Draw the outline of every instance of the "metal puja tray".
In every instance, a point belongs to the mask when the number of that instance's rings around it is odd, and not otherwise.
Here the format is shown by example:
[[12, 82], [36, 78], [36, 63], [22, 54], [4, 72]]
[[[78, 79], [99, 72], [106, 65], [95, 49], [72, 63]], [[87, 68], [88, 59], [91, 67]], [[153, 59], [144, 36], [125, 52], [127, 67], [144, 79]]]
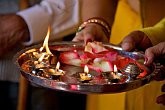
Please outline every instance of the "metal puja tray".
[[[34, 51], [39, 48], [43, 45], [38, 44], [40, 45], [35, 45], [31, 47], [23, 49], [14, 56], [14, 61], [21, 73], [27, 80], [38, 85], [43, 87], [48, 88], [55, 90], [59, 90], [71, 92], [81, 93], [85, 94], [92, 93], [116, 93], [123, 92], [135, 89], [144, 85], [148, 83], [152, 80], [152, 78], [158, 71], [158, 64], [154, 62], [150, 67], [144, 67], [146, 68], [148, 73], [145, 77], [141, 78], [128, 80], [124, 82], [121, 82], [109, 83], [105, 81], [103, 81], [99, 79], [95, 79], [95, 82], [91, 82], [83, 83], [80, 81], [76, 79], [78, 78], [73, 77], [73, 73], [74, 74], [78, 72], [82, 72], [83, 71], [83, 67], [71, 66], [72, 65], [61, 64], [62, 69], [67, 72], [60, 78], [63, 80], [55, 80], [41, 76], [34, 74], [22, 68], [22, 66], [25, 62], [29, 60], [29, 56], [28, 58], [27, 54]], [[128, 57], [135, 60], [140, 61], [144, 61], [144, 56], [142, 53], [138, 52], [129, 52], [121, 51], [123, 50], [119, 47], [109, 44], [103, 44], [116, 50], [123, 56]], [[70, 51], [71, 48], [76, 47], [82, 47], [83, 43], [81, 42], [54, 42], [49, 44], [50, 49], [57, 46], [64, 47], [58, 50], [59, 51]], [[90, 70], [90, 71], [94, 76], [97, 75], [97, 72]], [[143, 65], [144, 66], [142, 62], [141, 65]]]

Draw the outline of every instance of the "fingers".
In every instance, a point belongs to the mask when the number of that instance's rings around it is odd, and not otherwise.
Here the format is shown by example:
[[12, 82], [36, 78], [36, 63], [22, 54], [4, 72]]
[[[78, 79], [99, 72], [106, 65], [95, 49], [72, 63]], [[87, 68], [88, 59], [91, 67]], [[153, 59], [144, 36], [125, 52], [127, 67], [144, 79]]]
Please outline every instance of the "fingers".
[[105, 41], [103, 42], [108, 41], [107, 36], [106, 37], [105, 33], [100, 25], [94, 24], [88, 24], [84, 29], [79, 32], [77, 32], [75, 37], [74, 37], [72, 41], [77, 41], [75, 42], [80, 41], [84, 41], [84, 42], [86, 45], [88, 41], [89, 42], [96, 40], [97, 41]]
[[162, 42], [154, 46], [147, 49], [146, 48], [145, 55], [147, 59], [145, 63], [146, 65], [150, 65], [153, 61], [154, 59], [160, 57], [161, 56], [165, 56], [165, 42]]
[[[160, 95], [159, 98], [158, 96], [156, 101], [158, 104], [162, 104], [165, 105], [165, 94]], [[163, 91], [161, 92], [165, 92], [165, 84], [163, 85], [161, 90]]]
[[86, 43], [94, 40], [94, 35], [92, 31], [87, 28], [86, 28], [81, 31], [77, 33], [76, 34], [76, 35], [73, 39], [72, 41], [77, 41], [75, 42], [80, 41], [84, 41], [85, 44], [88, 44]]
[[165, 68], [162, 64], [161, 67], [158, 73], [154, 76], [154, 80], [159, 81], [164, 80], [165, 78]]
[[157, 101], [155, 101], [159, 104], [161, 104], [165, 105], [165, 94], [162, 95], [158, 97], [157, 96]]
[[125, 38], [122, 42], [121, 46], [123, 50], [130, 51], [135, 47], [135, 43], [131, 37], [128, 36], [126, 37]]
[[[153, 63], [154, 59], [162, 58], [160, 57], [165, 55], [165, 47], [164, 49], [165, 45], [165, 42], [161, 42], [163, 43], [160, 43], [152, 47], [148, 48], [145, 52], [145, 57], [148, 59], [145, 61], [145, 65], [151, 65], [149, 64]], [[165, 79], [165, 68], [163, 64], [162, 63], [159, 71], [159, 73], [157, 73], [154, 77], [155, 80], [160, 81], [164, 79]], [[163, 58], [162, 59], [158, 59], [164, 61]], [[160, 60], [159, 62], [161, 62]]]
[[146, 65], [150, 65], [153, 61], [155, 57], [155, 56], [154, 52], [155, 54], [154, 49], [152, 46], [151, 48], [149, 48], [145, 51], [145, 55], [146, 59], [144, 63]]
[[78, 32], [77, 34], [76, 32], [76, 36], [72, 39], [74, 40], [71, 40], [76, 42], [79, 41], [83, 41], [84, 37], [82, 33]]
[[141, 32], [137, 31], [132, 31], [134, 32], [129, 33], [123, 40], [121, 44], [122, 49], [127, 51], [131, 51], [132, 50], [136, 47], [137, 49], [136, 44], [140, 44], [140, 39], [141, 35], [139, 33]]
[[165, 84], [164, 84], [161, 89], [162, 92], [165, 92]]

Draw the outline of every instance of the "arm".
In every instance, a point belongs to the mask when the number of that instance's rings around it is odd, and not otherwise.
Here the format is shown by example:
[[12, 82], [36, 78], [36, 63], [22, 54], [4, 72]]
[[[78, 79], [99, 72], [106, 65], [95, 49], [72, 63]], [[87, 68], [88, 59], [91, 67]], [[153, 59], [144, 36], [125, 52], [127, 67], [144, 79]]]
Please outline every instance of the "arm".
[[106, 21], [107, 21], [110, 26], [112, 26], [114, 19], [115, 14], [118, 1], [119, 0], [83, 0], [82, 5], [82, 21], [85, 21], [90, 18], [95, 17], [102, 18]]
[[[151, 41], [154, 45], [154, 46], [147, 49], [146, 48], [145, 55], [146, 56], [148, 60], [146, 62], [147, 65], [151, 64], [155, 58], [156, 59], [159, 58], [163, 64], [162, 64], [158, 75], [157, 73], [154, 77], [155, 80], [159, 81], [165, 79], [165, 68], [164, 64], [165, 64], [163, 61], [165, 57], [165, 18], [163, 19], [157, 24], [154, 27], [144, 28], [142, 31], [149, 37]], [[156, 101], [158, 104], [162, 104], [165, 105], [165, 94], [161, 94], [163, 95], [158, 96]], [[161, 89], [162, 92], [165, 92], [165, 84], [164, 84]]]
[[[159, 55], [164, 55], [164, 43], [160, 43], [160, 41], [161, 42], [165, 41], [165, 18], [163, 19], [158, 23], [154, 26], [152, 27], [144, 28], [138, 31], [134, 31], [129, 34], [129, 35], [124, 38], [121, 44], [122, 48], [125, 50], [129, 51], [134, 48], [146, 50], [145, 55], [147, 59], [146, 60], [145, 64], [147, 65], [151, 64], [156, 57], [159, 57]], [[158, 46], [154, 46], [154, 48], [148, 48], [152, 46], [152, 45], [156, 45]], [[160, 44], [158, 45], [157, 45], [159, 42]]]
[[0, 14], [0, 60], [1, 58], [1, 57], [5, 56], [7, 52], [12, 50], [15, 46], [20, 44], [21, 41], [27, 40], [29, 36], [28, 36], [29, 34], [27, 25], [24, 20], [19, 16], [14, 15], [16, 14]]
[[[107, 22], [107, 23], [111, 28], [113, 23], [115, 14], [118, 1], [118, 0], [87, 0], [83, 0], [82, 3], [82, 13], [81, 18], [82, 16], [82, 22], [83, 22], [91, 18], [95, 17], [101, 19], [102, 19]], [[86, 42], [90, 40], [107, 41], [109, 40], [105, 38], [108, 36], [106, 36], [104, 31], [103, 33], [103, 27], [95, 23], [88, 23], [85, 27], [81, 32], [78, 32], [77, 36], [72, 40], [75, 41], [84, 41]], [[109, 35], [108, 37], [110, 37]]]
[[146, 49], [163, 41], [165, 41], [165, 30], [164, 32], [165, 28], [165, 19], [164, 17], [161, 21], [154, 26], [152, 27], [142, 28], [141, 30], [135, 31], [132, 32], [125, 37], [122, 42], [121, 45], [123, 49], [129, 51], [133, 49], [134, 48], [145, 50]]
[[51, 34], [50, 39], [53, 40], [59, 39], [70, 33], [74, 32], [77, 29], [75, 29], [79, 22], [79, 0], [43, 0], [41, 3], [32, 7], [17, 13], [17, 15], [21, 16], [24, 19], [28, 26], [30, 34], [30, 41], [26, 42], [24, 42], [25, 45], [29, 45], [43, 41], [45, 37], [49, 26], [51, 27]]
[[52, 27], [51, 28], [51, 34], [50, 39], [53, 40], [59, 39], [71, 32], [75, 31], [76, 25], [78, 24], [79, 20], [79, 0], [44, 0], [41, 2], [42, 3], [37, 5], [19, 12], [16, 14], [6, 14], [0, 15], [0, 58], [3, 54], [5, 57], [5, 53], [10, 50], [14, 48], [15, 46], [24, 42], [24, 45], [28, 46], [37, 43], [41, 42], [45, 39], [47, 31], [48, 31], [48, 26]]

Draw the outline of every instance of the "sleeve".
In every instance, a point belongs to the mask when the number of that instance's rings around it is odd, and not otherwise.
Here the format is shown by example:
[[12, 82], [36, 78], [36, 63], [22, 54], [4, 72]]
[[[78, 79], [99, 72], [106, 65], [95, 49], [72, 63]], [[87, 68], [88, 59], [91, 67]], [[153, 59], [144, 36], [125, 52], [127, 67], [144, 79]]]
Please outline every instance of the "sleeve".
[[79, 0], [43, 0], [41, 3], [34, 6], [30, 8], [24, 10], [17, 13], [19, 15], [24, 19], [28, 26], [30, 34], [30, 40], [26, 42], [23, 43], [23, 44], [28, 46], [29, 45], [41, 42], [42, 41], [43, 41], [46, 36], [47, 31], [49, 26], [51, 30], [50, 35], [50, 40], [55, 40], [60, 39], [66, 35], [74, 32], [77, 28], [79, 24]]
[[163, 41], [165, 41], [165, 19], [164, 17], [161, 21], [154, 26], [153, 27], [149, 27], [141, 29], [140, 31], [143, 31], [150, 39], [153, 45], [155, 45]]

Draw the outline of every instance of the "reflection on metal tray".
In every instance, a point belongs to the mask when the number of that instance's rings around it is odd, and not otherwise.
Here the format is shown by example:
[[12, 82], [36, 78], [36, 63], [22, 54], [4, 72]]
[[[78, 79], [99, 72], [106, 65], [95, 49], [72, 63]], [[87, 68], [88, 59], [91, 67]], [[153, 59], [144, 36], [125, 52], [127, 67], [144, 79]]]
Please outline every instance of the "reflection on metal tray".
[[[98, 73], [92, 70], [90, 70], [92, 80], [85, 82], [81, 82], [78, 78], [76, 73], [84, 71], [82, 67], [73, 66], [64, 64], [61, 64], [62, 69], [66, 72], [59, 80], [57, 75], [56, 77], [52, 76], [40, 74], [40, 72], [30, 72], [22, 68], [22, 66], [25, 62], [29, 60], [29, 56], [26, 55], [31, 52], [35, 51], [41, 47], [41, 45], [36, 45], [25, 49], [19, 52], [14, 56], [14, 60], [18, 68], [21, 72], [21, 73], [25, 78], [31, 82], [47, 88], [50, 88], [56, 90], [60, 90], [72, 92], [81, 93], [86, 93], [84, 94], [91, 93], [115, 93], [127, 91], [140, 87], [150, 82], [151, 81], [153, 76], [157, 73], [158, 69], [157, 63], [153, 63], [150, 67], [145, 67], [142, 63], [143, 60], [144, 62], [144, 56], [142, 53], [136, 52], [129, 52], [121, 51], [123, 50], [119, 47], [109, 44], [103, 44], [116, 50], [122, 55], [131, 58], [135, 60], [140, 61], [141, 65], [146, 68], [147, 72], [149, 72], [149, 74], [142, 78], [136, 79], [130, 78], [130, 76], [119, 74], [121, 73], [117, 74], [124, 79], [125, 79], [123, 82], [114, 80], [108, 81], [107, 75], [106, 73], [102, 74], [105, 79], [94, 78], [97, 77]], [[82, 47], [83, 44], [79, 42], [78, 43], [72, 42], [55, 42], [50, 44], [50, 49], [54, 47], [55, 46], [61, 46], [64, 48], [61, 48], [57, 51], [71, 51], [71, 48], [76, 47], [74, 48], [81, 47]], [[133, 73], [135, 73], [138, 71], [142, 71], [133, 64], [128, 65], [130, 66], [125, 66], [124, 71], [133, 71]], [[137, 75], [136, 74], [132, 74], [135, 75]]]

